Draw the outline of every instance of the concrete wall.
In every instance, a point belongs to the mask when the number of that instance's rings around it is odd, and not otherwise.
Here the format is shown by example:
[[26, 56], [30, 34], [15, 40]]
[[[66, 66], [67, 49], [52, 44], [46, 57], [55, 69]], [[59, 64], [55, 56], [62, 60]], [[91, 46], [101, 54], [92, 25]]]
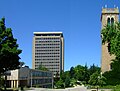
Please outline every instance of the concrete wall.
[[18, 80], [18, 70], [13, 70], [12, 72], [11, 70], [11, 75], [9, 76], [7, 76], [7, 80]]

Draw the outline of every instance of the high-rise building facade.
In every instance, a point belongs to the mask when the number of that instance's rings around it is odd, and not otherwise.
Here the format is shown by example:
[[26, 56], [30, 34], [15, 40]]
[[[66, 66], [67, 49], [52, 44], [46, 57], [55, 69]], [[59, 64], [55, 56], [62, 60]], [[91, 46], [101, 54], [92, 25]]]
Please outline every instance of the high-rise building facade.
[[64, 42], [63, 33], [61, 32], [34, 32], [33, 43], [33, 50], [32, 57], [33, 55], [32, 64], [32, 68], [35, 69], [36, 69], [41, 65], [45, 67], [49, 70], [53, 72], [54, 76], [58, 75], [63, 70], [64, 72]]
[[[107, 24], [111, 24], [119, 21], [119, 11], [118, 7], [116, 8], [109, 8], [105, 7], [107, 8], [102, 8], [101, 21], [102, 24], [101, 29], [103, 29]], [[109, 43], [104, 43], [106, 44], [102, 44], [102, 54], [101, 65], [101, 69], [102, 73], [103, 73], [110, 70], [111, 69], [111, 65], [109, 64], [111, 64], [111, 60], [115, 58], [115, 56], [114, 55], [110, 55], [108, 51], [108, 46], [107, 48], [108, 44]]]

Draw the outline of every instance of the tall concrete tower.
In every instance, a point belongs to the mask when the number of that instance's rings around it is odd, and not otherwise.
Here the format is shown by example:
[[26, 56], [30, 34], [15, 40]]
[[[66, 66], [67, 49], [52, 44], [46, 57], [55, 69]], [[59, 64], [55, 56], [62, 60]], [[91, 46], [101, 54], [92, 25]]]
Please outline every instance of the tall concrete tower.
[[[101, 21], [102, 25], [101, 28], [102, 30], [107, 24], [111, 24], [119, 21], [119, 11], [118, 7], [116, 8], [109, 8], [105, 7], [107, 8], [102, 8]], [[103, 73], [110, 70], [111, 68], [111, 64], [110, 66], [111, 60], [115, 58], [114, 55], [110, 55], [108, 51], [108, 47], [107, 49], [108, 44], [106, 43], [103, 45], [102, 43], [102, 54], [101, 65], [101, 69], [102, 73]]]
[[58, 74], [59, 74], [60, 77], [60, 72], [64, 71], [64, 40], [63, 33], [61, 32], [34, 32], [33, 43], [33, 54], [32, 52], [33, 58], [32, 65], [33, 69], [37, 69], [41, 64], [44, 67], [48, 68], [50, 72], [51, 71], [52, 71], [55, 77], [57, 73]]

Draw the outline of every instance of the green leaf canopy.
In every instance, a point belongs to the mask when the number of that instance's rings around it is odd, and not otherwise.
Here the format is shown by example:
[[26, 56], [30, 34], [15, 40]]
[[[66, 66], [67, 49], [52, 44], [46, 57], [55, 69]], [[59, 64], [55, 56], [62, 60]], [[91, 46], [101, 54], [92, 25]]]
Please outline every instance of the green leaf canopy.
[[19, 68], [20, 63], [19, 60], [20, 59], [19, 55], [22, 51], [19, 49], [18, 48], [17, 39], [14, 38], [12, 33], [12, 29], [10, 28], [6, 28], [5, 25], [5, 18], [2, 18], [0, 21], [0, 74], [5, 72], [6, 71], [11, 70], [15, 70], [13, 69]]

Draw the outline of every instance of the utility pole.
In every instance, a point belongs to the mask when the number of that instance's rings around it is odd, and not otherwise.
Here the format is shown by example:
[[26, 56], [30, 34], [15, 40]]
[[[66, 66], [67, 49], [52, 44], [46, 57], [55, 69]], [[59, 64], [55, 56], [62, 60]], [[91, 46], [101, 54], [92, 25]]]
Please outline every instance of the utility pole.
[[5, 72], [5, 78], [4, 89], [6, 91], [7, 89], [6, 88], [7, 80], [7, 76]]
[[31, 89], [32, 87], [32, 70], [31, 72]]
[[54, 74], [52, 72], [52, 90], [54, 87]]

